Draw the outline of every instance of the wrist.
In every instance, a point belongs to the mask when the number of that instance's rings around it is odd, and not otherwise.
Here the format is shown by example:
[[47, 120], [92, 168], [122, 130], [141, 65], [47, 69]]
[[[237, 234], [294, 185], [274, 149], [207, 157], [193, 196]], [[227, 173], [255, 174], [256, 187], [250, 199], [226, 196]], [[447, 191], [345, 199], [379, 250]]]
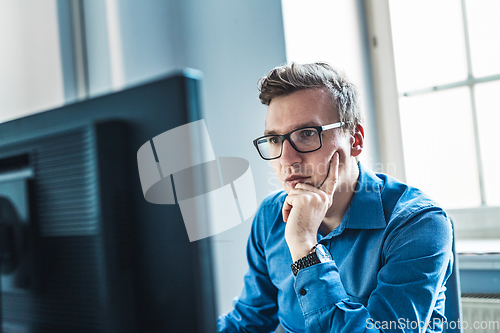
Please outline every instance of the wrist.
[[294, 275], [296, 276], [298, 272], [302, 269], [321, 263], [325, 263], [333, 260], [331, 255], [328, 249], [324, 245], [317, 243], [309, 254], [293, 262], [291, 266], [291, 269]]
[[289, 248], [291, 255], [293, 263], [294, 262], [306, 256], [315, 251], [315, 247], [317, 243], [316, 241], [302, 241], [304, 242], [292, 243], [288, 243]]

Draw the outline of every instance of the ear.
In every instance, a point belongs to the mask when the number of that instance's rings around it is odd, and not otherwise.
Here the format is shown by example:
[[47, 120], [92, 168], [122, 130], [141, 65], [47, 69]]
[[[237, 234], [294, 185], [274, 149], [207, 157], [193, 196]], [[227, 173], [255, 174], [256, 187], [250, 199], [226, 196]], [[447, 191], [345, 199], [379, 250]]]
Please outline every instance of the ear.
[[364, 130], [363, 125], [359, 124], [351, 135], [351, 156], [352, 156], [356, 157], [360, 155], [363, 149], [364, 141]]

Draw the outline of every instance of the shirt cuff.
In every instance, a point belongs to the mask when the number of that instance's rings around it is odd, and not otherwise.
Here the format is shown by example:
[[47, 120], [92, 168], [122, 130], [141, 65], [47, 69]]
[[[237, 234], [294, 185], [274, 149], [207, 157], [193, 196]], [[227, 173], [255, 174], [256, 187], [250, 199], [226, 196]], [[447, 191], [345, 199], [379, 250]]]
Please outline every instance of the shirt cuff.
[[301, 308], [304, 315], [328, 306], [332, 307], [341, 300], [349, 300], [348, 296], [341, 282], [340, 275], [337, 267], [334, 261], [316, 264], [300, 270], [297, 275], [295, 280], [294, 287]]

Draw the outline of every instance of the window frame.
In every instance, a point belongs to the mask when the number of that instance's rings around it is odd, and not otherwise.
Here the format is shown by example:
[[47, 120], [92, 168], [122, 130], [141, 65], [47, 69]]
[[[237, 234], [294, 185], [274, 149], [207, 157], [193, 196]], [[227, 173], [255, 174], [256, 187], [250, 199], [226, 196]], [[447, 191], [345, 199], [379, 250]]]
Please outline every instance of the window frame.
[[[461, 0], [464, 25], [464, 37], [466, 45], [467, 58], [468, 78], [459, 82], [399, 93], [397, 88], [395, 63], [390, 18], [389, 0], [365, 0], [373, 78], [377, 124], [380, 146], [380, 158], [383, 165], [387, 166], [386, 172], [403, 181], [406, 179], [399, 107], [399, 101], [401, 97], [427, 93], [464, 86], [468, 86], [471, 93], [471, 100], [477, 164], [482, 206], [473, 208], [453, 209], [446, 210], [453, 217], [455, 225], [455, 232], [457, 239], [483, 239], [500, 238], [500, 207], [486, 206], [482, 162], [475, 102], [475, 93], [474, 88], [476, 84], [500, 80], [500, 74], [477, 78], [473, 76], [466, 14], [465, 9], [465, 0]], [[397, 166], [391, 168], [390, 165]]]

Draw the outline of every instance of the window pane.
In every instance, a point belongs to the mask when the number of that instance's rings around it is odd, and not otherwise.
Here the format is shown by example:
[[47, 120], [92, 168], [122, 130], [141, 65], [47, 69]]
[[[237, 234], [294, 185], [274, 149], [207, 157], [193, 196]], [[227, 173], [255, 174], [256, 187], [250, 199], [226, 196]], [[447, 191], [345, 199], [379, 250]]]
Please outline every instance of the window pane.
[[471, 52], [473, 74], [477, 77], [486, 76], [496, 74], [500, 74], [500, 18], [500, 1], [496, 0], [467, 0], [466, 5]]
[[500, 96], [498, 93], [500, 90], [500, 81], [493, 82], [477, 85], [475, 89], [480, 143], [483, 163], [483, 169], [485, 188], [486, 201], [487, 205], [500, 205], [500, 137], [498, 131], [500, 120]]
[[55, 0], [27, 0], [23, 1], [13, 0], [1, 0], [0, 8], [0, 122], [26, 115], [35, 112], [61, 105], [64, 101], [61, 58], [59, 44], [57, 12]]
[[472, 121], [470, 94], [468, 86], [459, 88], [401, 98], [400, 107], [406, 173], [408, 184], [417, 187], [431, 196], [446, 208], [461, 208], [478, 206], [481, 204]]
[[398, 87], [399, 91], [406, 91], [459, 81], [467, 79], [467, 66], [461, 5], [459, 0], [391, 0], [390, 5], [392, 30]]

